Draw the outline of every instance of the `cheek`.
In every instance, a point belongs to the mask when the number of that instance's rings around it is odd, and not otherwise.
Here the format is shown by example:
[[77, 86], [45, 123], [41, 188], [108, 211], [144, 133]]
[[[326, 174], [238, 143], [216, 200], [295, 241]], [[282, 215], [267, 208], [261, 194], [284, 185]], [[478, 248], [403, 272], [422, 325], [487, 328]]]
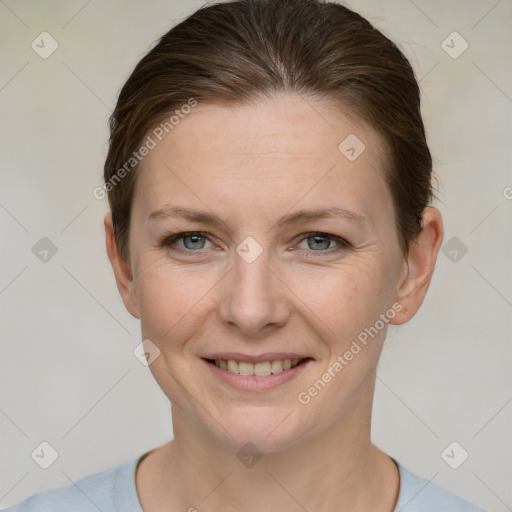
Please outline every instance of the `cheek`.
[[[355, 254], [343, 261], [330, 265], [303, 265], [278, 272], [283, 282], [283, 290], [278, 295], [290, 303], [297, 314], [319, 331], [328, 343], [346, 344], [362, 330], [370, 325], [389, 307], [393, 293], [389, 261], [370, 251], [365, 254]], [[219, 308], [219, 301], [226, 299], [222, 279], [226, 272], [214, 267], [205, 267], [200, 270], [195, 266], [179, 265], [152, 258], [150, 253], [139, 258], [136, 285], [143, 337], [151, 339], [161, 347], [170, 348], [169, 341], [175, 339], [178, 346], [181, 340], [196, 339], [207, 314]]]
[[152, 263], [141, 261], [141, 270], [138, 274], [136, 283], [142, 331], [143, 336], [155, 340], [155, 343], [160, 344], [166, 339], [186, 339], [190, 327], [197, 324], [195, 320], [207, 301], [208, 292], [212, 290], [213, 283], [206, 277], [198, 279], [196, 274], [190, 276], [186, 269], [176, 267], [167, 263]]
[[322, 330], [336, 334], [338, 339], [346, 340], [371, 323], [388, 307], [387, 302], [391, 294], [390, 285], [387, 281], [381, 261], [373, 255], [364, 255], [360, 254], [330, 268], [312, 269], [301, 272], [299, 277], [291, 278], [290, 287], [303, 303], [305, 312], [308, 310], [321, 320]]

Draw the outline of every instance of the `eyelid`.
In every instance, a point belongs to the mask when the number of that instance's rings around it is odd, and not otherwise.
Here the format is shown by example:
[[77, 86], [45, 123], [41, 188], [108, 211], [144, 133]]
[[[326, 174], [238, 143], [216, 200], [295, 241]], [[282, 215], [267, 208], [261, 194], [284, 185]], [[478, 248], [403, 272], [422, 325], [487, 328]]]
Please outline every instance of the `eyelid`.
[[[191, 250], [173, 247], [173, 244], [177, 241], [189, 236], [197, 235], [202, 237], [211, 243], [213, 243], [208, 233], [201, 231], [184, 231], [166, 236], [160, 245], [165, 248], [181, 253], [190, 254], [195, 253], [200, 254], [205, 249]], [[306, 252], [316, 254], [330, 254], [349, 247], [352, 245], [347, 240], [339, 236], [324, 232], [316, 231], [306, 232], [300, 235], [299, 243], [308, 238], [314, 236], [324, 237], [335, 241], [338, 243], [338, 247], [325, 250], [313, 251], [315, 250], [306, 250]]]
[[337, 235], [330, 234], [325, 232], [314, 231], [312, 232], [308, 232], [301, 235], [300, 242], [308, 238], [313, 236], [317, 236], [327, 238], [336, 241], [338, 244], [338, 248], [333, 248], [323, 251], [316, 251], [310, 250], [309, 252], [317, 253], [322, 254], [322, 253], [327, 254], [343, 248], [347, 248], [351, 245], [347, 240]]
[[[166, 236], [160, 245], [165, 248], [171, 248], [172, 245], [179, 240], [183, 239], [187, 236], [193, 236], [195, 235], [200, 236], [212, 243], [207, 233], [200, 231], [186, 231]], [[176, 248], [175, 251], [185, 253], [199, 253], [202, 249], [195, 251], [180, 248]]]

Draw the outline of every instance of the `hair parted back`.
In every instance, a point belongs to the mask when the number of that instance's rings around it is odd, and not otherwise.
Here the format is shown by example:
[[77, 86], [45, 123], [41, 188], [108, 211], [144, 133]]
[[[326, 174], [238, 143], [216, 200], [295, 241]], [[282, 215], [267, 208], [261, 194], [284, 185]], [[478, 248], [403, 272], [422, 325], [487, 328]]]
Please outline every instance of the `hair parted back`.
[[[235, 0], [204, 6], [166, 33], [139, 62], [122, 88], [114, 111], [110, 119], [110, 137], [108, 154], [104, 166], [104, 179], [106, 184], [130, 158], [150, 131], [192, 98], [199, 103], [245, 104], [280, 93], [297, 93], [306, 97], [338, 104], [372, 127], [382, 137], [387, 154], [382, 168], [392, 196], [397, 230], [402, 251], [406, 255], [411, 242], [421, 230], [421, 214], [432, 199], [432, 159], [427, 143], [420, 107], [420, 91], [411, 65], [396, 45], [361, 16], [341, 4], [316, 0]], [[117, 245], [122, 256], [129, 261], [128, 240], [132, 199], [137, 176], [137, 167], [107, 192]]]

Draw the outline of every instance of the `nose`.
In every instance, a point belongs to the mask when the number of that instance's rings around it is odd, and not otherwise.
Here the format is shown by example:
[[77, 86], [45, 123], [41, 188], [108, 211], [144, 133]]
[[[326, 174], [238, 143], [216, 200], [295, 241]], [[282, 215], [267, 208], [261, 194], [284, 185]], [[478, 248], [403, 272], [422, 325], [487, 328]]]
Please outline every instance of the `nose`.
[[221, 322], [232, 329], [238, 329], [239, 333], [247, 337], [256, 337], [266, 335], [273, 330], [283, 326], [287, 323], [290, 314], [289, 291], [278, 275], [270, 266], [268, 250], [264, 250], [255, 261], [248, 262], [237, 254], [232, 268], [223, 284], [224, 288], [218, 311]]

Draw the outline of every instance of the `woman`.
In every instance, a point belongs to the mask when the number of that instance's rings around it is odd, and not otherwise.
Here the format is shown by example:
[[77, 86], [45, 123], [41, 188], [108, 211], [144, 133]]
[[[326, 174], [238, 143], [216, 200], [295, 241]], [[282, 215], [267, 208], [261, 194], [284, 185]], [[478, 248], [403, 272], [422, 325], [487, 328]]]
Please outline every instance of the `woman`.
[[83, 478], [75, 485], [34, 495], [8, 511], [85, 510], [154, 512], [163, 510], [368, 511], [475, 511], [482, 510], [413, 474], [371, 442], [370, 431], [376, 368], [389, 324], [403, 324], [414, 316], [427, 292], [443, 236], [441, 214], [432, 206], [431, 161], [420, 111], [419, 89], [409, 63], [395, 45], [359, 15], [338, 4], [308, 0], [243, 0], [204, 7], [166, 34], [139, 63], [122, 89], [111, 122], [111, 136], [104, 176], [111, 210], [105, 219], [107, 252], [127, 311], [140, 320], [145, 358], [155, 379], [172, 404], [174, 440], [122, 465]]

